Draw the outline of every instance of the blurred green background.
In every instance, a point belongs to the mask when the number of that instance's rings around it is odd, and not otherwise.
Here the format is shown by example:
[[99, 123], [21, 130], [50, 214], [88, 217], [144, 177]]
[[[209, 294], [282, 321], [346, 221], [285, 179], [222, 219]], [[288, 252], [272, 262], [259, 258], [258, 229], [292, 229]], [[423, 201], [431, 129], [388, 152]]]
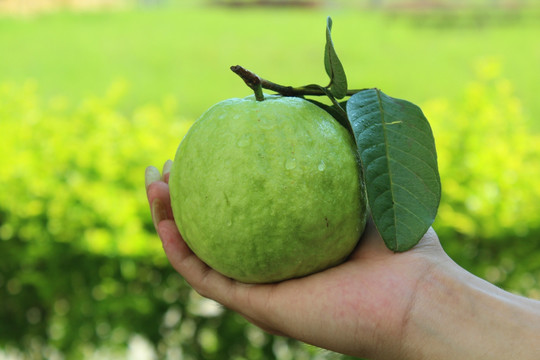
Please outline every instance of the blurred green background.
[[342, 359], [346, 357], [280, 337], [269, 336], [240, 317], [195, 294], [169, 266], [153, 228], [145, 197], [143, 176], [146, 165], [161, 166], [173, 153], [189, 125], [207, 108], [222, 99], [247, 96], [251, 91], [228, 68], [240, 63], [263, 77], [285, 85], [326, 84], [323, 60], [325, 19], [329, 14], [334, 20], [333, 39], [353, 88], [378, 87], [391, 96], [404, 98], [421, 106], [432, 124], [436, 139], [444, 195], [435, 225], [446, 251], [464, 268], [510, 291], [540, 300], [540, 86], [540, 9], [525, 1], [316, 1], [226, 1], [120, 0], [22, 1], [0, 0], [0, 359]]

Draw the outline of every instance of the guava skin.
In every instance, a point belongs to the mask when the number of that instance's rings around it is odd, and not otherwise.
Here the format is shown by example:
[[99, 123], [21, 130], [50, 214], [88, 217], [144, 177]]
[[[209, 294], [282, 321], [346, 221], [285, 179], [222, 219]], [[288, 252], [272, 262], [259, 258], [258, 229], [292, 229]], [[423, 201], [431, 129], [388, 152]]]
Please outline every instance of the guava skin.
[[258, 101], [253, 96], [243, 99], [230, 99], [214, 105], [195, 122], [179, 145], [171, 171], [169, 182], [172, 208], [177, 226], [185, 241], [195, 254], [208, 265], [224, 275], [245, 283], [269, 283], [311, 274], [341, 263], [354, 249], [364, 229], [366, 220], [366, 195], [360, 172], [356, 147], [350, 134], [328, 113], [304, 99], [290, 97], [266, 96], [264, 101]]

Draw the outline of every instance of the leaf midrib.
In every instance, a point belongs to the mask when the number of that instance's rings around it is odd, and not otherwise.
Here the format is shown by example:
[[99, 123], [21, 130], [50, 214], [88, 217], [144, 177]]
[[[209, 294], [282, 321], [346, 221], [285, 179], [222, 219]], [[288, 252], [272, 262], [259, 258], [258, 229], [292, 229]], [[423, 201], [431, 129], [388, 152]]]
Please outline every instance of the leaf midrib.
[[[379, 89], [375, 89], [378, 101], [380, 114], [381, 114], [381, 122], [384, 139], [384, 145], [386, 156], [387, 162], [388, 174], [390, 185], [390, 189], [389, 189], [391, 196], [392, 204], [396, 204], [395, 196], [394, 192], [393, 179], [392, 172], [390, 166], [390, 160], [389, 145], [387, 136], [387, 132], [385, 118], [385, 113]], [[393, 239], [394, 239], [392, 248], [397, 248], [398, 244], [397, 235], [397, 223], [396, 212], [394, 206], [392, 206], [394, 233]]]

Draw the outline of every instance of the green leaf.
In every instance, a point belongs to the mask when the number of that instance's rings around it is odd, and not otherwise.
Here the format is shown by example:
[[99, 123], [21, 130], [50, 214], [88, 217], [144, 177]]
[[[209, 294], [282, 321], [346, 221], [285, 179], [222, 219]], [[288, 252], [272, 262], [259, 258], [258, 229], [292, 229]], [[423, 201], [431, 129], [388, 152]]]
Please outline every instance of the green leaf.
[[324, 60], [325, 69], [330, 79], [330, 83], [328, 87], [333, 95], [338, 99], [345, 97], [347, 93], [347, 79], [342, 65], [336, 53], [331, 36], [332, 21], [330, 17], [327, 18], [326, 37]]
[[440, 200], [441, 189], [435, 144], [430, 125], [419, 107], [407, 101], [393, 98], [376, 89], [368, 89], [356, 93], [347, 101], [347, 112], [358, 148], [363, 168], [369, 203], [374, 222], [389, 249], [396, 251], [405, 251], [416, 245], [434, 221]]

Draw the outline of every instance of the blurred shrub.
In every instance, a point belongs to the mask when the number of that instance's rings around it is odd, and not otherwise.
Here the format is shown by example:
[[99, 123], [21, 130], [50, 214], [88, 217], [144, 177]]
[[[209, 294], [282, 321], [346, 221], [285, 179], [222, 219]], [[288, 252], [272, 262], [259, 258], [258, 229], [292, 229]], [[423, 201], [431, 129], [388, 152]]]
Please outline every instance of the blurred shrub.
[[[158, 104], [143, 104], [129, 111], [122, 111], [122, 99], [127, 89], [124, 82], [114, 83], [103, 96], [87, 98], [75, 105], [60, 97], [48, 99], [41, 98], [36, 84], [29, 82], [23, 85], [0, 84], [0, 332], [0, 347], [28, 358], [50, 358], [59, 353], [68, 359], [121, 357], [144, 338], [157, 358], [216, 359], [323, 359], [343, 357], [292, 341], [267, 335], [238, 316], [195, 294], [167, 263], [152, 225], [145, 198], [143, 174], [147, 164], [158, 165], [174, 155], [175, 149], [192, 121], [180, 119], [174, 98], [166, 97]], [[540, 137], [528, 131], [525, 115], [510, 83], [501, 77], [496, 63], [485, 63], [480, 65], [478, 81], [470, 85], [460, 101], [437, 99], [422, 105], [434, 128], [443, 184], [443, 199], [435, 226], [448, 252], [457, 262], [481, 276], [513, 291], [540, 298], [540, 254], [538, 250], [540, 231]]]
[[443, 244], [452, 257], [467, 268], [492, 282], [519, 293], [540, 298], [540, 215], [540, 134], [531, 133], [525, 113], [511, 83], [502, 77], [500, 64], [494, 59], [485, 59], [477, 64], [478, 79], [467, 87], [462, 100], [451, 102], [444, 99], [433, 100], [422, 106], [434, 130], [438, 152], [443, 191], [442, 200], [435, 226], [441, 237]]
[[[189, 125], [175, 117], [174, 101], [168, 98], [160, 105], [143, 105], [128, 115], [116, 110], [125, 88], [122, 82], [114, 84], [102, 98], [91, 97], [74, 107], [61, 97], [45, 100], [38, 96], [36, 84], [29, 82], [21, 86], [10, 84], [0, 85], [0, 199], [0, 320], [0, 344], [9, 344], [31, 351], [42, 348], [42, 342], [64, 351], [72, 350], [86, 343], [97, 344], [106, 340], [124, 344], [132, 333], [140, 332], [155, 341], [171, 296], [167, 285], [178, 285], [179, 281], [167, 277], [167, 272], [155, 267], [166, 263], [156, 257], [160, 249], [159, 241], [149, 230], [153, 228], [145, 204], [143, 172], [146, 165], [158, 159], [166, 159]], [[174, 299], [179, 296], [174, 289]]]
[[307, 359], [320, 350], [292, 341], [267, 335], [241, 318], [194, 293], [167, 262], [152, 224], [144, 190], [144, 169], [149, 164], [158, 165], [174, 155], [177, 146], [192, 121], [179, 119], [174, 97], [166, 97], [160, 104], [143, 104], [129, 112], [120, 110], [127, 85], [121, 81], [113, 84], [103, 96], [86, 98], [79, 104], [71, 104], [63, 97], [42, 99], [35, 83], [29, 82], [22, 85], [0, 83], [0, 358], [3, 350], [24, 358], [35, 359], [62, 357], [69, 359], [92, 358], [124, 358], [127, 351], [137, 352], [145, 344], [150, 350], [150, 358], [223, 359]]
[[121, 82], [115, 83], [103, 98], [91, 97], [72, 108], [62, 96], [45, 101], [38, 96], [35, 84], [30, 82], [21, 87], [5, 84], [0, 89], [0, 152], [2, 156], [0, 174], [5, 191], [0, 194], [1, 209], [4, 213], [0, 230], [0, 238], [7, 241], [12, 237], [34, 243], [50, 241], [69, 243], [82, 250], [111, 255], [145, 255], [158, 254], [160, 247], [154, 236], [147, 231], [150, 227], [143, 189], [145, 166], [174, 155], [175, 148], [190, 124], [177, 118], [174, 99], [166, 98], [161, 105], [142, 105], [128, 115], [116, 109], [127, 86]]

